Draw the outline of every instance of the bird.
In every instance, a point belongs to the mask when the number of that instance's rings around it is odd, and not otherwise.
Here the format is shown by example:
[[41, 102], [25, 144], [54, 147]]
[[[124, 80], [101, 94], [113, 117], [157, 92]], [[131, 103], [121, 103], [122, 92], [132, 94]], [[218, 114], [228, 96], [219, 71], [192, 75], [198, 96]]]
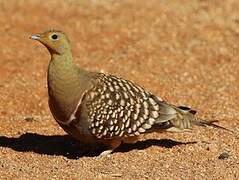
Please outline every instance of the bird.
[[52, 114], [57, 123], [62, 127], [64, 131], [74, 138], [84, 143], [98, 145], [104, 144], [107, 148], [99, 156], [105, 156], [110, 154], [123, 143], [134, 143], [138, 141], [141, 134], [156, 132], [183, 132], [192, 129], [192, 125], [203, 126], [213, 126], [213, 127], [228, 130], [214, 123], [218, 121], [207, 121], [196, 117], [196, 111], [186, 106], [176, 106], [165, 101], [158, 96], [151, 93], [139, 85], [128, 80], [110, 74], [88, 71], [74, 63], [71, 51], [70, 41], [67, 35], [63, 31], [51, 29], [39, 34], [32, 35], [30, 38], [39, 42], [47, 48], [51, 56], [48, 67], [47, 79], [49, 102], [49, 107]]

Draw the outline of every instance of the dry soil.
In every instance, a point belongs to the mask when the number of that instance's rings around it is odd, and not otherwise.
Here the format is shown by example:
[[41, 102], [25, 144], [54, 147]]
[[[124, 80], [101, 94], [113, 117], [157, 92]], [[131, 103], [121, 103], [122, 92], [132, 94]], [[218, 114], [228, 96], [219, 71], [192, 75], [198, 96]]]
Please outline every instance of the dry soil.
[[[239, 0], [209, 0], [174, 1], [162, 0], [123, 0], [119, 1], [107, 0], [93, 0], [89, 1], [77, 0], [60, 1], [56, 0], [45, 1], [37, 0], [0, 0], [0, 7], [0, 114], [0, 179], [175, 179], [239, 179], [239, 80]], [[70, 37], [75, 61], [82, 67], [92, 71], [99, 71], [111, 73], [133, 81], [137, 83], [166, 100], [177, 105], [187, 105], [198, 110], [198, 117], [210, 120], [219, 120], [220, 125], [235, 131], [235, 134], [223, 130], [211, 128], [195, 127], [192, 132], [180, 133], [153, 133], [142, 137], [141, 141], [133, 145], [123, 145], [114, 153], [108, 157], [98, 158], [101, 148], [86, 146], [68, 137], [53, 119], [49, 111], [46, 83], [46, 72], [50, 56], [45, 48], [37, 42], [28, 39], [31, 34], [42, 32], [51, 28], [55, 28], [65, 31]]]

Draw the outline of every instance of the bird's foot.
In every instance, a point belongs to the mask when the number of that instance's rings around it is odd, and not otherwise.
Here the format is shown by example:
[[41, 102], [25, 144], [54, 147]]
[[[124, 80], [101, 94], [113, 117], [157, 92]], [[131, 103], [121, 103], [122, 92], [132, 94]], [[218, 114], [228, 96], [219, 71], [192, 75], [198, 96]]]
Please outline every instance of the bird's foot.
[[106, 157], [110, 156], [110, 154], [114, 151], [111, 149], [110, 149], [103, 151], [98, 157], [100, 158], [105, 157], [108, 156]]
[[121, 140], [117, 139], [111, 139], [113, 140], [108, 140], [103, 143], [107, 144], [109, 149], [106, 150], [102, 152], [99, 156], [99, 157], [103, 157], [110, 156], [111, 153], [121, 144]]

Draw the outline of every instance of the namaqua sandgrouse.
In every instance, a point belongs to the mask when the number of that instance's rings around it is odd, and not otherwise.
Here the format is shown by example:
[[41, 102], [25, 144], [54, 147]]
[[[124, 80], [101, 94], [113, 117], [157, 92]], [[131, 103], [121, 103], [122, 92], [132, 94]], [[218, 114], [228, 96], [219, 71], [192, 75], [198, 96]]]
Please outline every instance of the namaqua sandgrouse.
[[216, 127], [223, 128], [212, 123], [215, 121], [203, 121], [196, 118], [195, 115], [196, 111], [186, 107], [177, 107], [162, 100], [161, 98], [146, 91], [141, 87], [127, 80], [111, 75], [100, 73], [87, 71], [76, 65], [73, 61], [69, 40], [64, 32], [55, 30], [51, 30], [36, 35], [32, 35], [31, 39], [39, 41], [47, 48], [51, 55], [51, 58], [48, 69], [48, 83], [49, 105], [51, 111], [55, 119], [64, 130], [73, 137], [85, 143], [103, 143], [110, 148], [103, 152], [102, 151], [101, 156], [109, 154], [123, 142], [128, 143], [132, 143], [136, 142], [139, 135], [145, 133], [156, 131], [166, 131], [181, 132], [185, 130], [190, 129], [192, 125], [210, 125]]

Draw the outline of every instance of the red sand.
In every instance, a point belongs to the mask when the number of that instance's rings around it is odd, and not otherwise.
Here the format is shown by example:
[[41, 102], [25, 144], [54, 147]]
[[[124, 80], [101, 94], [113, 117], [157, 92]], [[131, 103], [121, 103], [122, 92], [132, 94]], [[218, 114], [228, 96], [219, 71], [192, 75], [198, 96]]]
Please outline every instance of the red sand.
[[[112, 1], [62, 1], [52, 0], [46, 3], [39, 0], [11, 0], [0, 2], [0, 26], [1, 38], [0, 51], [1, 57], [0, 66], [0, 179], [91, 179], [95, 178], [102, 179], [124, 178], [133, 179], [157, 178], [162, 179], [239, 179], [239, 108], [239, 58], [238, 54], [239, 44], [239, 2], [235, 0], [215, 1], [217, 0], [206, 1], [200, 0], [188, 1], [124, 0], [116, 2]], [[198, 117], [210, 120], [220, 120], [219, 124], [235, 131], [234, 134], [221, 130], [210, 128], [195, 127], [194, 131], [180, 134], [164, 133], [155, 133], [144, 136], [141, 141], [133, 145], [124, 145], [109, 157], [101, 159], [96, 156], [101, 152], [99, 148], [86, 146], [73, 140], [66, 135], [53, 119], [49, 111], [47, 102], [46, 73], [49, 57], [47, 50], [41, 44], [28, 40], [29, 34], [41, 32], [52, 27], [64, 30], [70, 37], [75, 60], [80, 66], [93, 71], [101, 71], [115, 74], [142, 85], [148, 90], [177, 105], [188, 105], [198, 110]], [[229, 158], [224, 160], [217, 158], [224, 152], [228, 153]]]

